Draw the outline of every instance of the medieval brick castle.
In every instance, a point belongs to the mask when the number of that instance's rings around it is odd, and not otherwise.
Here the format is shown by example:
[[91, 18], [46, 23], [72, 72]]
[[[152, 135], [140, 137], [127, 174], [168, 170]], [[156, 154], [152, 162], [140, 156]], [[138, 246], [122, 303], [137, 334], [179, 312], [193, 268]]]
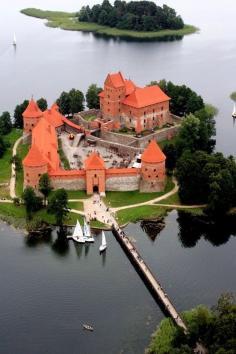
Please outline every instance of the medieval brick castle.
[[[163, 189], [165, 184], [165, 156], [152, 136], [143, 147], [138, 138], [117, 133], [122, 126], [135, 131], [138, 136], [144, 131], [150, 130], [153, 134], [154, 129], [163, 127], [167, 123], [171, 124], [171, 115], [169, 111], [169, 97], [157, 86], [153, 86], [142, 88], [137, 87], [131, 80], [124, 79], [121, 73], [108, 74], [105, 82], [104, 89], [100, 94], [100, 110], [96, 111], [97, 115], [94, 120], [89, 123], [81, 116], [86, 115], [86, 111], [79, 114], [71, 120], [61, 114], [56, 103], [49, 109], [42, 112], [32, 98], [23, 114], [24, 124], [24, 136], [31, 140], [31, 148], [23, 161], [24, 175], [24, 187], [31, 186], [37, 190], [40, 176], [47, 172], [54, 188], [64, 188], [70, 190], [86, 190], [89, 195], [96, 191], [104, 195], [106, 191], [117, 191], [138, 190], [142, 192], [159, 191]], [[91, 142], [96, 146], [85, 159], [81, 168], [67, 170], [63, 169], [58, 152], [58, 138], [59, 134], [78, 135], [86, 142]], [[125, 153], [134, 161], [139, 154], [142, 162], [137, 166], [130, 165], [125, 167], [107, 167], [99, 151], [100, 146], [115, 150], [117, 154]], [[77, 147], [78, 155], [80, 154], [80, 146]]]

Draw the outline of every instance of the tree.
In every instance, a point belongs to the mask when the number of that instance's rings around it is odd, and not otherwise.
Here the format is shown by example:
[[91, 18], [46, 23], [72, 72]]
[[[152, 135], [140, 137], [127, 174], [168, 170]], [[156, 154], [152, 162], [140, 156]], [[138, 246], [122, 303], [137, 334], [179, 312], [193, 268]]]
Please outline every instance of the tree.
[[179, 157], [184, 151], [188, 150], [192, 152], [196, 151], [198, 149], [198, 145], [200, 137], [200, 120], [192, 114], [190, 114], [185, 118], [184, 118], [178, 135], [176, 141], [176, 147]]
[[3, 156], [6, 150], [6, 144], [3, 139], [1, 135], [0, 138], [0, 158]]
[[225, 169], [226, 170], [221, 170], [218, 174], [211, 177], [211, 182], [209, 188], [208, 204], [206, 211], [212, 218], [216, 219], [226, 214], [233, 205], [232, 191], [234, 191], [235, 185], [232, 176], [229, 171]]
[[103, 89], [99, 87], [98, 88], [96, 84], [91, 84], [88, 89], [86, 95], [86, 100], [88, 108], [91, 109], [93, 108], [98, 109], [100, 105], [99, 100], [99, 94], [102, 90]]
[[163, 79], [158, 82], [153, 80], [148, 86], [153, 85], [157, 85], [171, 98], [170, 105], [170, 109], [172, 113], [180, 116], [184, 116], [204, 108], [204, 102], [201, 96], [197, 95], [197, 93], [192, 90], [188, 87], [184, 85], [176, 85], [169, 81]]
[[68, 197], [66, 191], [63, 189], [58, 189], [53, 195], [49, 201], [48, 208], [48, 213], [54, 215], [56, 220], [56, 224], [61, 227], [63, 226], [63, 222], [65, 219], [69, 211], [68, 206]]
[[23, 113], [26, 109], [30, 101], [26, 100], [21, 104], [20, 104], [15, 107], [14, 116], [14, 127], [21, 129], [23, 128], [23, 117], [22, 115]]
[[26, 211], [27, 219], [32, 219], [32, 213], [35, 211], [39, 210], [42, 205], [42, 201], [40, 197], [37, 196], [33, 188], [31, 187], [26, 187], [23, 192], [22, 197], [23, 200], [25, 205]]
[[45, 111], [48, 107], [47, 100], [45, 98], [41, 97], [41, 98], [37, 100], [38, 107], [43, 111]]
[[177, 159], [177, 153], [175, 145], [170, 143], [166, 143], [163, 149], [163, 153], [165, 154], [166, 158], [166, 168], [171, 171], [175, 168]]
[[49, 177], [47, 173], [40, 175], [39, 184], [39, 191], [43, 194], [44, 198], [44, 203], [46, 206], [46, 202], [48, 197], [52, 190], [51, 182]]
[[68, 94], [69, 96], [69, 107], [70, 105], [69, 113], [72, 114], [79, 112], [84, 110], [84, 96], [82, 92], [73, 88], [73, 89], [70, 90]]
[[58, 101], [56, 101], [59, 107], [60, 111], [63, 115], [66, 115], [70, 113], [70, 98], [68, 93], [64, 91], [63, 91], [60, 96], [57, 100]]
[[9, 112], [3, 112], [1, 116], [0, 117], [0, 133], [1, 135], [5, 135], [9, 133], [10, 133], [10, 132], [12, 128], [12, 124], [10, 114]]
[[234, 100], [232, 101], [236, 102], [236, 91], [232, 92], [230, 96], [231, 100]]

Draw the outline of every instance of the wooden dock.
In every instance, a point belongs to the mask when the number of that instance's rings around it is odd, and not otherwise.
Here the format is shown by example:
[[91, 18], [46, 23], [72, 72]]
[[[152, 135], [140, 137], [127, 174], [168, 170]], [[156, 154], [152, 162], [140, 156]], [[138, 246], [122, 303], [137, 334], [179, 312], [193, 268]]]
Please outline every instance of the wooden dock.
[[162, 303], [165, 309], [169, 314], [173, 320], [176, 324], [178, 326], [183, 329], [184, 333], [187, 334], [187, 327], [184, 322], [180, 315], [170, 300], [167, 294], [164, 290], [160, 283], [154, 275], [137, 250], [134, 245], [129, 239], [124, 232], [120, 228], [113, 227], [113, 233], [133, 263], [140, 272], [145, 279], [147, 283], [151, 288], [153, 295], [157, 297]]

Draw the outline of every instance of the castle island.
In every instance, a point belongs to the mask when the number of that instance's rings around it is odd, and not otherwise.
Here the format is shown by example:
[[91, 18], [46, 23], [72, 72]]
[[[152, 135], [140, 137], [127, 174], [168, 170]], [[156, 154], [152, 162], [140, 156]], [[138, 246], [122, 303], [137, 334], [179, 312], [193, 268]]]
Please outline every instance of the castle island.
[[[100, 104], [100, 110], [89, 110], [77, 113], [70, 119], [60, 114], [58, 104], [53, 104], [51, 108], [42, 112], [35, 101], [31, 99], [23, 115], [24, 125], [24, 140], [30, 142], [31, 146], [27, 155], [23, 161], [24, 177], [24, 187], [30, 186], [37, 190], [40, 176], [47, 172], [54, 188], [64, 188], [68, 190], [86, 190], [88, 195], [98, 191], [102, 196], [107, 191], [125, 191], [138, 190], [142, 192], [156, 192], [164, 189], [166, 176], [165, 165], [165, 156], [156, 141], [171, 139], [177, 132], [180, 124], [180, 118], [171, 114], [169, 108], [170, 98], [157, 86], [137, 87], [133, 81], [125, 79], [120, 72], [108, 75], [105, 81], [103, 91], [99, 94]], [[59, 155], [59, 142], [70, 164], [69, 171], [64, 168]]]

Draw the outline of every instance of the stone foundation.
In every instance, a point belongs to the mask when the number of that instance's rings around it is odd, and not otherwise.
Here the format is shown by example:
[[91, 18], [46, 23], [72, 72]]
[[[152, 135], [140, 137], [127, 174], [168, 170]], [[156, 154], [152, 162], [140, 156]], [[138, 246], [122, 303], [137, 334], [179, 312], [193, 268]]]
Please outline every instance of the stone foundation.
[[106, 191], [132, 191], [137, 190], [139, 189], [140, 175], [135, 175], [137, 176], [127, 176], [111, 177], [106, 179]]
[[70, 178], [72, 179], [66, 178], [58, 177], [55, 177], [51, 178], [51, 180], [52, 188], [57, 189], [63, 188], [67, 190], [86, 190], [86, 187], [85, 178]]

